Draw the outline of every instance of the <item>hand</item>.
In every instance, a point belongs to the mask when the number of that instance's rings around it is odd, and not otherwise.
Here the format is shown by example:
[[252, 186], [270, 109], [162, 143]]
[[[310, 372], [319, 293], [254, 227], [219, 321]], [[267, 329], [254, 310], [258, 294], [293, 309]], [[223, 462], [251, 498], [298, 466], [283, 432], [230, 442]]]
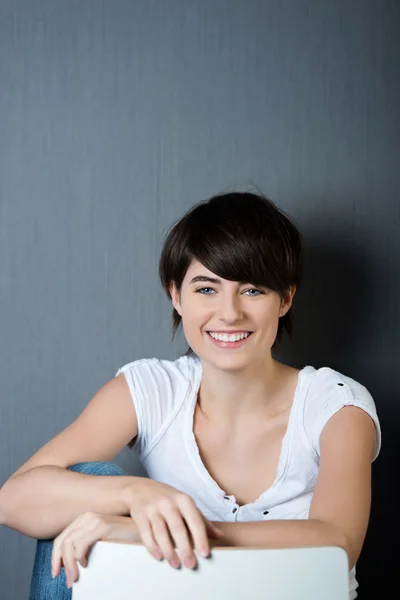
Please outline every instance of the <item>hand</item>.
[[72, 587], [73, 582], [77, 580], [79, 573], [77, 564], [78, 560], [83, 567], [87, 566], [89, 553], [94, 544], [101, 539], [110, 539], [121, 541], [140, 542], [136, 527], [130, 517], [104, 515], [88, 512], [81, 515], [73, 521], [57, 536], [54, 541], [51, 561], [52, 577], [58, 576], [63, 562], [66, 575], [67, 587]]
[[146, 478], [135, 478], [134, 482], [129, 485], [125, 491], [125, 498], [127, 507], [136, 526], [142, 542], [153, 557], [158, 560], [167, 559], [171, 567], [178, 569], [181, 565], [181, 560], [178, 555], [177, 548], [185, 566], [193, 569], [197, 563], [194, 549], [203, 557], [209, 556], [210, 552], [209, 537], [216, 539], [223, 535], [222, 531], [203, 516], [190, 496], [179, 491], [171, 486]]

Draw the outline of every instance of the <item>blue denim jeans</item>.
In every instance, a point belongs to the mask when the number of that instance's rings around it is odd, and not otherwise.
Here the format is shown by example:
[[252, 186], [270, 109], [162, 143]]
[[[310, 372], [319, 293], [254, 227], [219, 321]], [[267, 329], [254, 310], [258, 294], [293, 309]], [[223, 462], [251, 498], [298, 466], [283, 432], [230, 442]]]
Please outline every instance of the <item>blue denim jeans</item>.
[[[53, 540], [38, 540], [37, 545], [32, 577], [29, 600], [71, 600], [72, 596], [72, 589], [66, 588], [66, 579], [63, 567], [60, 573], [54, 580], [51, 576], [51, 557], [53, 544]], [[109, 475], [127, 475], [116, 464], [103, 462], [87, 462], [77, 464], [70, 467], [70, 470], [86, 474], [106, 476]]]

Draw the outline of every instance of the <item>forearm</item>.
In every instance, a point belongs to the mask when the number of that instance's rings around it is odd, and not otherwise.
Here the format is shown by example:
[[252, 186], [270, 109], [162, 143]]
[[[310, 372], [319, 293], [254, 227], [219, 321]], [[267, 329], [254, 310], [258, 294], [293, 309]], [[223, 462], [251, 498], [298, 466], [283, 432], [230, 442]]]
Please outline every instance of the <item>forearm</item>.
[[140, 478], [125, 476], [94, 476], [71, 471], [55, 466], [40, 466], [32, 469], [12, 479], [3, 486], [0, 491], [0, 507], [1, 523], [26, 535], [40, 539], [54, 538], [72, 521], [82, 513], [90, 511], [108, 515], [129, 515], [129, 509], [125, 497], [125, 492], [129, 485]]
[[214, 524], [222, 530], [224, 534], [221, 538], [213, 542], [213, 546], [233, 546], [263, 548], [286, 548], [336, 546], [342, 547], [347, 551], [345, 536], [335, 527], [322, 521], [310, 519], [311, 520], [276, 520], [257, 522], [232, 523], [214, 522]]

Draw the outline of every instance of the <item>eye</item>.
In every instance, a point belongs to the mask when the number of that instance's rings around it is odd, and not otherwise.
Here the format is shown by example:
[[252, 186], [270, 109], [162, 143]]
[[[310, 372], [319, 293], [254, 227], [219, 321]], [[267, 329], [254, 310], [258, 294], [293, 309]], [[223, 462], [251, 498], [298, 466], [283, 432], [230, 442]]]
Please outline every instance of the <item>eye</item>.
[[253, 288], [245, 291], [245, 293], [250, 292], [256, 292], [256, 294], [248, 294], [251, 296], [257, 296], [265, 293], [263, 291], [258, 289], [253, 289]]
[[197, 289], [196, 292], [205, 295], [210, 295], [209, 291], [214, 291], [213, 288], [208, 287], [204, 287], [204, 288]]

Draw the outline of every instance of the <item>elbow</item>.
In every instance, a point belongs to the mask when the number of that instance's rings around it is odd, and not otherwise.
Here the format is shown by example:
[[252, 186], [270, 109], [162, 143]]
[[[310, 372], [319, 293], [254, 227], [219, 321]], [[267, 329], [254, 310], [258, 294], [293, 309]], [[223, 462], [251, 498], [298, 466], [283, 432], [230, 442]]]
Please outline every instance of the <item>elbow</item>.
[[354, 545], [347, 541], [347, 545], [345, 549], [347, 553], [349, 565], [349, 571], [351, 571], [355, 566], [357, 562], [361, 552], [361, 548], [355, 548]]
[[336, 545], [346, 551], [348, 562], [348, 566], [349, 572], [355, 566], [358, 556], [355, 557], [354, 549], [352, 545], [345, 535], [341, 530], [337, 529], [337, 538], [338, 542]]
[[346, 552], [348, 560], [349, 568], [349, 572], [355, 565], [358, 558], [359, 552], [356, 552], [353, 545], [343, 531], [338, 527], [330, 522], [317, 520], [325, 529], [325, 533], [323, 537], [326, 546], [327, 545], [338, 547], [342, 549]]
[[8, 481], [0, 489], [0, 525], [9, 526], [11, 513], [11, 508], [14, 503], [11, 496]]
[[4, 485], [1, 489], [0, 487], [0, 525], [4, 525], [6, 524], [5, 511], [5, 506], [4, 495], [5, 497], [4, 490]]
[[335, 538], [336, 542], [334, 545], [341, 548], [346, 551], [348, 562], [348, 568], [350, 572], [356, 564], [360, 553], [360, 548], [355, 548], [354, 544], [342, 530], [337, 527], [334, 527], [335, 533]]
[[0, 490], [0, 526], [5, 524], [5, 519], [4, 512], [2, 504], [1, 489]]

